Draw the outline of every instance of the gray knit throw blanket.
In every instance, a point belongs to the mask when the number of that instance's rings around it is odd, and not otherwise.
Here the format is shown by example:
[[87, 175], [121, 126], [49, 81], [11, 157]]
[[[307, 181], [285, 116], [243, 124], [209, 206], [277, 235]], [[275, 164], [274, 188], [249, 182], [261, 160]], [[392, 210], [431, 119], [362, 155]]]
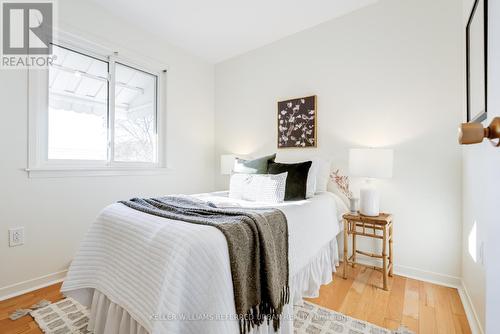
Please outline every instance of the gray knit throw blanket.
[[218, 207], [211, 203], [204, 202], [187, 196], [170, 196], [158, 198], [144, 199], [137, 198], [119, 202], [129, 207], [149, 214], [195, 224], [212, 226], [220, 230], [225, 236], [228, 247], [236, 310], [239, 320], [241, 334], [249, 332], [250, 328], [261, 325], [265, 321], [272, 321], [275, 332], [280, 327], [280, 317], [284, 305], [288, 303], [289, 297], [288, 230], [287, 221], [285, 216], [280, 210], [267, 208], [254, 208], [250, 209]]

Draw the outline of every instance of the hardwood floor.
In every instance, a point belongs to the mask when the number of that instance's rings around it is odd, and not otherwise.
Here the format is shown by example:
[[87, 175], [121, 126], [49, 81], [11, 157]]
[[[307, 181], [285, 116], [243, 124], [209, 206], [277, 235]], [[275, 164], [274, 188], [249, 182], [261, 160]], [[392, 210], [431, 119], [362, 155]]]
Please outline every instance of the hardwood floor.
[[44, 288], [16, 297], [4, 301], [0, 301], [0, 334], [29, 334], [42, 333], [38, 326], [31, 316], [26, 316], [14, 321], [10, 320], [7, 316], [17, 309], [23, 308], [27, 308], [43, 299], [49, 300], [53, 302], [57, 301], [63, 298], [62, 294], [59, 292], [61, 284], [56, 284], [51, 286]]
[[335, 274], [333, 282], [321, 288], [319, 297], [309, 301], [352, 317], [370, 322], [389, 329], [397, 329], [400, 325], [404, 325], [416, 333], [427, 334], [436, 333], [440, 334], [471, 333], [469, 325], [457, 289], [437, 285], [400, 276], [389, 277], [388, 287], [390, 291], [383, 291], [382, 286], [382, 273], [357, 264], [356, 268], [349, 268], [347, 280], [342, 279], [341, 275]]
[[[406, 326], [417, 333], [426, 334], [471, 333], [460, 298], [456, 289], [445, 287], [400, 276], [389, 278], [389, 291], [382, 290], [382, 273], [359, 265], [355, 268], [349, 268], [348, 279], [344, 280], [340, 275], [335, 275], [333, 282], [321, 288], [320, 297], [309, 301], [359, 319], [368, 321], [377, 325], [392, 329], [398, 328], [401, 324]], [[56, 284], [24, 295], [0, 302], [0, 334], [27, 334], [42, 333], [31, 317], [27, 316], [15, 321], [9, 320], [8, 315], [16, 309], [28, 307], [44, 298], [55, 302], [63, 297], [59, 292], [60, 284]]]

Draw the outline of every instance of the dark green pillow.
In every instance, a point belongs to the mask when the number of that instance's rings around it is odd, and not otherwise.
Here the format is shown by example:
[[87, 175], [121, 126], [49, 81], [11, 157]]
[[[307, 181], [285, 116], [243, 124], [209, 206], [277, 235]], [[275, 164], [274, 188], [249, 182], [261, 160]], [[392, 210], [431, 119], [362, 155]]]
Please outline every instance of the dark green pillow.
[[235, 164], [233, 170], [234, 173], [257, 174], [267, 174], [268, 166], [269, 162], [274, 162], [275, 157], [276, 159], [276, 154], [250, 160], [246, 160], [238, 158], [235, 159]]
[[288, 172], [288, 175], [286, 181], [285, 197], [285, 201], [290, 200], [301, 200], [306, 198], [307, 179], [309, 170], [312, 164], [311, 160], [306, 162], [290, 164], [280, 163], [274, 163], [276, 162], [269, 163], [268, 170], [268, 174], [278, 174]]

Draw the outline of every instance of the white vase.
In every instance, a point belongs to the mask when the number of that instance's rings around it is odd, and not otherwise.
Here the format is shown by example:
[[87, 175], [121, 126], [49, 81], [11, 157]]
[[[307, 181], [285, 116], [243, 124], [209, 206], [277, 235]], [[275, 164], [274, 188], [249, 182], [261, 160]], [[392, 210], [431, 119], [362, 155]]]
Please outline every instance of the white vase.
[[357, 213], [358, 207], [358, 198], [349, 198], [350, 208], [349, 206], [350, 212], [354, 214]]

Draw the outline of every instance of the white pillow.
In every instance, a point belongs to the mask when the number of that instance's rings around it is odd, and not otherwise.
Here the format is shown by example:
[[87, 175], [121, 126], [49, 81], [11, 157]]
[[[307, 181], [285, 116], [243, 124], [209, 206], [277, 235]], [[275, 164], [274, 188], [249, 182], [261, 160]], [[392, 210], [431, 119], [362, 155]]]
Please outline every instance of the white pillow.
[[[342, 221], [343, 217], [342, 217], [345, 213], [349, 213], [350, 211], [348, 207], [341, 197], [338, 196], [334, 194], [333, 193], [337, 209], [337, 217], [340, 223]], [[341, 226], [343, 225], [342, 223]]]
[[310, 198], [314, 196], [316, 192], [317, 184], [318, 163], [317, 164], [316, 160], [312, 160], [312, 163], [310, 168], [308, 172], [308, 174], [306, 186], [306, 198]]
[[320, 158], [317, 158], [313, 160], [313, 165], [316, 164], [316, 184], [315, 191], [316, 193], [323, 192], [327, 191], [327, 185], [330, 177], [331, 161], [329, 160], [324, 159]]
[[286, 180], [288, 173], [287, 172], [279, 174], [232, 174], [230, 180], [230, 184], [229, 197], [235, 199], [240, 199], [250, 201], [277, 203], [283, 202], [285, 197], [285, 192]]

